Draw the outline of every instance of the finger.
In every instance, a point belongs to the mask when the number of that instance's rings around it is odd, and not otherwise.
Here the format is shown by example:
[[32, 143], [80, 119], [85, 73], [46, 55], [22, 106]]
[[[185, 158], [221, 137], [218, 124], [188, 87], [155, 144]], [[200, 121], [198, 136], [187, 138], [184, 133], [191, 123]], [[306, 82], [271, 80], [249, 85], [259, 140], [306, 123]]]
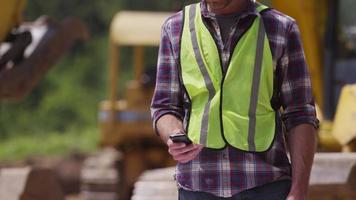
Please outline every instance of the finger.
[[287, 200], [295, 200], [294, 195], [289, 194], [286, 199]]
[[189, 145], [185, 148], [173, 150], [171, 151], [175, 153], [175, 155], [182, 155], [188, 153], [192, 151], [197, 151], [198, 153], [202, 150], [203, 146], [201, 145], [197, 145], [193, 144], [195, 145]]
[[170, 149], [172, 153], [174, 153], [176, 155], [184, 154], [189, 152], [192, 151], [193, 151], [199, 148], [200, 147], [198, 147], [194, 145], [190, 145], [186, 146], [182, 148], [175, 148], [177, 149], [172, 148]]
[[195, 158], [201, 151], [201, 149], [199, 148], [193, 151], [189, 152], [187, 158], [188, 156], [188, 160], [186, 161], [189, 161]]
[[194, 144], [195, 147], [201, 150], [202, 150], [204, 146], [200, 144]]
[[173, 157], [183, 153], [190, 150], [191, 147], [189, 147], [187, 148], [186, 144], [182, 143], [170, 143], [168, 147], [168, 151]]
[[175, 149], [169, 148], [169, 152], [172, 156], [176, 157], [177, 156], [185, 155], [184, 154], [195, 149], [193, 146], [188, 146], [183, 148], [177, 149]]
[[167, 146], [171, 149], [180, 149], [185, 147], [187, 145], [184, 143], [175, 143], [170, 139], [168, 139], [167, 144]]
[[179, 159], [179, 161], [177, 162], [183, 163], [187, 163], [193, 160], [198, 154], [199, 153], [192, 153], [188, 155], [184, 158]]
[[203, 147], [198, 147], [186, 153], [178, 155], [174, 157], [175, 159], [176, 160], [182, 163], [184, 163], [188, 162], [192, 160], [201, 152], [202, 148]]

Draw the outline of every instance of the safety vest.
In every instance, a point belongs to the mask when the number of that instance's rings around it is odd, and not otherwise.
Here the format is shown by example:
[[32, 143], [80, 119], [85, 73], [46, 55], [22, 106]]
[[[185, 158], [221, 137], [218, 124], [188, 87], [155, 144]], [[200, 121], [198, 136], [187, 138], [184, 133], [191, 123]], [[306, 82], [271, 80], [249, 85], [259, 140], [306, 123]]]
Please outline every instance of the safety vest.
[[212, 36], [202, 19], [200, 3], [186, 6], [184, 10], [184, 25], [181, 39], [180, 60], [180, 77], [181, 81], [190, 101], [189, 106], [187, 130], [188, 137], [195, 143], [203, 145], [208, 148], [221, 149], [228, 144], [241, 150], [253, 152], [262, 152], [268, 150], [274, 139], [276, 123], [276, 112], [271, 105], [271, 101], [273, 94], [273, 63], [271, 51], [260, 12], [268, 7], [261, 5], [257, 6], [258, 15], [249, 29], [239, 40], [234, 50], [226, 72], [223, 72], [219, 50]]

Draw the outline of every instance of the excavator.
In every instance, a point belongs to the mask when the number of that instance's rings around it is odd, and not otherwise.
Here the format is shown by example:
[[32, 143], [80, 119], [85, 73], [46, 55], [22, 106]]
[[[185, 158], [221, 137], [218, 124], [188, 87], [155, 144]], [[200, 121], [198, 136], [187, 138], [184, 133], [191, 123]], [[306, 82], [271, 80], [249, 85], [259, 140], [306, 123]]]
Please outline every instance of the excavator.
[[[25, 21], [22, 16], [23, 12], [26, 7], [26, 0], [4, 0], [0, 2], [0, 101], [15, 101], [22, 100], [28, 96], [43, 78], [48, 70], [75, 44], [79, 41], [83, 42], [87, 40], [89, 36], [88, 30], [82, 21], [78, 18], [68, 17], [62, 21], [58, 21], [47, 17], [41, 17], [34, 21]], [[9, 169], [2, 169], [0, 180], [0, 199], [19, 199], [23, 200], [34, 199], [65, 199], [61, 186], [58, 181], [55, 174], [52, 170], [39, 167], [34, 168], [26, 167], [27, 168]]]
[[272, 0], [270, 2], [273, 7], [293, 17], [297, 22], [301, 31], [302, 38], [312, 80], [313, 90], [318, 108], [318, 116], [321, 122], [321, 126], [319, 132], [320, 150], [347, 151], [356, 151], [356, 126], [354, 125], [356, 113], [355, 111], [356, 103], [356, 86], [351, 84], [356, 84], [356, 16], [351, 10], [356, 7], [356, 2], [351, 0], [324, 0], [312, 1], [304, 0], [294, 1]]
[[16, 0], [12, 1], [1, 1], [0, 4], [0, 100], [20, 100], [25, 98], [35, 87], [44, 76], [49, 69], [58, 61], [61, 56], [73, 46], [76, 42], [87, 40], [89, 36], [87, 28], [80, 19], [72, 17], [67, 18], [62, 21], [58, 21], [45, 16], [39, 18], [35, 21], [31, 22], [24, 21], [22, 16], [23, 12], [26, 7], [26, 0]]
[[[115, 15], [111, 23], [109, 41], [110, 46], [109, 50], [108, 99], [101, 102], [99, 106], [100, 146], [111, 146], [116, 148], [124, 154], [120, 171], [120, 199], [129, 199], [134, 184], [142, 172], [148, 169], [170, 166], [174, 164], [167, 153], [165, 145], [158, 138], [153, 131], [149, 108], [153, 90], [153, 86], [145, 82], [145, 49], [159, 46], [160, 32], [163, 22], [173, 13], [157, 12], [143, 12], [121, 11]], [[356, 7], [356, 2], [352, 0], [296, 0], [292, 1], [280, 0], [266, 0], [261, 2], [293, 17], [297, 22], [300, 28], [306, 56], [312, 79], [313, 91], [318, 107], [318, 117], [321, 122], [321, 127], [318, 135], [319, 139], [318, 150], [323, 151], [349, 152], [356, 151], [355, 145], [356, 129], [356, 91], [355, 86], [350, 84], [356, 83], [356, 16], [353, 11]], [[118, 96], [120, 75], [122, 47], [133, 47], [133, 79], [127, 82], [125, 86], [126, 90]], [[186, 1], [180, 1], [180, 10]], [[141, 31], [136, 31], [139, 26]]]

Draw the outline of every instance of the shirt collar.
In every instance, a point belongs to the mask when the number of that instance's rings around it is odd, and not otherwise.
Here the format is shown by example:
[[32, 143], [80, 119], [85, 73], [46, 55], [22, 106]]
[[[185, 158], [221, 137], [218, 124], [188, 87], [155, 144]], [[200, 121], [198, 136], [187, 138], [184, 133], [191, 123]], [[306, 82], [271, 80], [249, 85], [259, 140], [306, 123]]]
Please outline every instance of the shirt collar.
[[[248, 0], [248, 5], [246, 10], [241, 13], [241, 17], [251, 15], [258, 15], [258, 12], [256, 8], [257, 3], [253, 0]], [[202, 0], [201, 3], [201, 12], [203, 17], [210, 18], [215, 18], [216, 16], [216, 14], [208, 10], [207, 5], [205, 0]]]

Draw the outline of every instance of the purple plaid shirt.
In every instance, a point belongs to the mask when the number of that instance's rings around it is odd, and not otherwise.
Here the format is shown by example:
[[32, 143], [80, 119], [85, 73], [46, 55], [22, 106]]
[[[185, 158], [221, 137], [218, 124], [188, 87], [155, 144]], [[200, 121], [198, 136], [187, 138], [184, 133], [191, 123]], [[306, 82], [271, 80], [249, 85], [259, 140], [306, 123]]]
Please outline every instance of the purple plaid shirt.
[[[229, 146], [222, 150], [215, 150], [204, 148], [194, 160], [185, 164], [178, 163], [175, 177], [180, 187], [190, 190], [207, 192], [222, 197], [229, 197], [244, 190], [265, 184], [276, 180], [287, 179], [291, 177], [291, 167], [286, 153], [284, 136], [281, 123], [277, 122], [283, 122], [286, 132], [299, 124], [308, 123], [317, 127], [319, 122], [316, 118], [310, 78], [306, 63], [298, 28], [295, 21], [291, 18], [273, 9], [268, 9], [261, 13], [264, 22], [272, 53], [276, 80], [275, 89], [278, 98], [272, 101], [275, 108], [283, 108], [277, 121], [276, 136], [270, 149], [262, 153], [252, 153], [244, 152]], [[167, 20], [163, 26], [159, 53], [156, 89], [153, 98], [151, 108], [154, 124], [162, 115], [171, 114], [182, 120], [186, 126], [187, 121], [186, 116], [187, 112], [182, 103], [187, 101], [187, 96], [184, 92], [179, 82], [178, 71], [180, 47], [180, 37], [182, 29], [182, 12], [178, 12]], [[203, 0], [201, 6], [203, 18], [211, 30], [220, 50], [223, 66], [226, 70], [231, 52], [242, 35], [251, 25], [256, 15], [255, 4], [251, 2], [247, 10], [243, 12], [231, 30], [226, 44], [223, 44], [218, 24], [215, 15], [207, 10], [206, 4]]]

